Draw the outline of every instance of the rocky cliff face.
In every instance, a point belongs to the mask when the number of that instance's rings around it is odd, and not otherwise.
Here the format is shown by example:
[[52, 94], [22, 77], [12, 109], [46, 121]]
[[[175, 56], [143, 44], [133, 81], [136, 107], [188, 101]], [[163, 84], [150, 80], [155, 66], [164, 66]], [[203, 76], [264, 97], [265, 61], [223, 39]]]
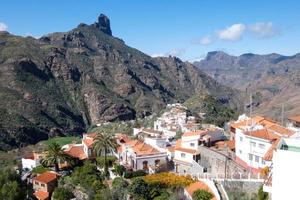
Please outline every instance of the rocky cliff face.
[[194, 63], [197, 67], [208, 74], [220, 83], [233, 87], [254, 95], [255, 99], [256, 113], [265, 114], [276, 119], [280, 119], [282, 104], [285, 108], [285, 115], [300, 114], [300, 108], [299, 106], [300, 102], [300, 53], [293, 56], [284, 56], [277, 54], [260, 55], [254, 54], [244, 54], [240, 56], [231, 56], [223, 52], [210, 52], [204, 60]]
[[128, 120], [149, 115], [160, 110], [168, 103], [177, 102], [183, 102], [195, 94], [209, 94], [219, 99], [223, 99], [224, 104], [235, 108], [240, 106], [239, 96], [236, 91], [221, 85], [192, 65], [174, 57], [160, 58], [153, 58], [135, 49], [128, 47], [122, 40], [112, 36], [109, 19], [105, 15], [100, 15], [96, 23], [91, 25], [81, 24], [76, 28], [68, 32], [47, 34], [39, 39], [15, 36], [5, 32], [0, 32], [0, 144], [0, 149], [6, 149], [30, 143], [34, 143], [51, 135], [64, 134], [76, 134], [80, 133], [93, 124], [105, 121]]

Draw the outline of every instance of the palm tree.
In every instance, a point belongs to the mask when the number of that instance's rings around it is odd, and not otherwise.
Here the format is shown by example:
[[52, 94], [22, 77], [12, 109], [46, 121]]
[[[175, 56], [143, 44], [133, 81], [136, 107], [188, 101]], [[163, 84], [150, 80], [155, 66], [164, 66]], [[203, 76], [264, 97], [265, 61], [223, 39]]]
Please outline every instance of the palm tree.
[[116, 139], [114, 138], [113, 134], [106, 132], [98, 132], [93, 144], [93, 149], [96, 155], [99, 156], [104, 156], [104, 169], [105, 177], [108, 177], [109, 173], [108, 171], [107, 154], [110, 153], [114, 152], [117, 147]]
[[59, 171], [59, 162], [61, 161], [65, 161], [72, 162], [72, 157], [68, 155], [64, 152], [59, 144], [55, 142], [51, 143], [50, 143], [47, 148], [47, 153], [45, 157], [42, 161], [42, 164], [45, 166], [49, 166], [54, 165], [56, 173], [57, 172]]

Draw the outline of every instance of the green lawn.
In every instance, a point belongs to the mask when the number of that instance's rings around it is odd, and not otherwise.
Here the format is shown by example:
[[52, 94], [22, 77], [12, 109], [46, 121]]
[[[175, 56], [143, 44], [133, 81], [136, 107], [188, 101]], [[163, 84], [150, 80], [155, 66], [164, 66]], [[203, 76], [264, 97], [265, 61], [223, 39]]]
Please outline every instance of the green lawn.
[[45, 141], [42, 142], [46, 145], [47, 145], [51, 143], [55, 142], [62, 146], [67, 144], [76, 143], [81, 143], [81, 138], [79, 137], [71, 136], [69, 137], [59, 137], [51, 138]]

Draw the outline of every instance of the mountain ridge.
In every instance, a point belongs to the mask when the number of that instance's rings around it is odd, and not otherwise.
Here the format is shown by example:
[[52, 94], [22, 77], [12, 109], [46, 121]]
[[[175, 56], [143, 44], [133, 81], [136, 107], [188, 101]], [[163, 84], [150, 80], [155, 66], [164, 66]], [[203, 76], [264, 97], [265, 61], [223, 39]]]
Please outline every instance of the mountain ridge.
[[252, 93], [255, 99], [255, 111], [259, 114], [265, 114], [278, 120], [281, 112], [282, 105], [285, 106], [285, 116], [290, 115], [299, 114], [300, 110], [297, 105], [300, 103], [300, 53], [290, 56], [286, 56], [275, 53], [262, 55], [249, 53], [238, 56], [232, 56], [225, 53], [214, 52], [212, 53], [208, 53], [209, 56], [199, 62], [194, 63], [198, 68], [206, 73], [219, 82], [230, 87], [236, 88], [249, 94]]
[[136, 49], [127, 46], [123, 40], [112, 36], [109, 19], [104, 15], [100, 15], [94, 24], [88, 25], [82, 23], [72, 30], [65, 32], [58, 32], [45, 35], [38, 39], [27, 37], [14, 36], [6, 32], [0, 32], [0, 97], [0, 110], [1, 114], [0, 125], [0, 137], [3, 138], [0, 142], [2, 150], [37, 142], [50, 136], [61, 135], [74, 135], [82, 133], [91, 125], [107, 121], [128, 120], [147, 116], [160, 111], [167, 103], [184, 102], [195, 94], [211, 95], [223, 102], [224, 106], [229, 106], [235, 109], [240, 109], [242, 105], [239, 92], [228, 87], [221, 85], [194, 66], [175, 57], [165, 57], [153, 58]]

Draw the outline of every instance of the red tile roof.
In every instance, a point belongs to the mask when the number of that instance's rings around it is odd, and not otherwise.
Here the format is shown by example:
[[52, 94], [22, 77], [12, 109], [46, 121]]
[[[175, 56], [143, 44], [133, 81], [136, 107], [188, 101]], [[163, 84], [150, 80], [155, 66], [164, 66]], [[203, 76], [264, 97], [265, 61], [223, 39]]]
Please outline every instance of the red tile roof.
[[179, 147], [175, 147], [175, 152], [176, 150], [179, 151], [191, 154], [195, 154], [198, 152], [196, 150], [185, 148]]
[[278, 144], [280, 141], [280, 139], [276, 139], [273, 143], [271, 147], [269, 148], [267, 152], [264, 156], [264, 160], [269, 161], [271, 161], [273, 157], [273, 152], [276, 148]]
[[84, 152], [83, 147], [82, 145], [78, 146], [80, 145], [74, 146], [75, 145], [71, 146], [68, 149], [64, 150], [65, 153], [75, 158], [77, 158], [81, 160], [83, 160], [87, 158], [86, 154]]
[[54, 172], [45, 172], [33, 178], [33, 180], [47, 184], [48, 183], [53, 181], [57, 179], [58, 175]]
[[49, 197], [49, 193], [47, 192], [41, 191], [39, 190], [34, 193], [34, 194], [38, 200], [47, 200]]
[[84, 143], [88, 148], [89, 146], [89, 148], [93, 146], [94, 140], [93, 138], [86, 138], [81, 141]]
[[197, 131], [192, 131], [184, 133], [182, 136], [183, 137], [196, 136], [200, 135], [199, 136], [204, 134], [208, 132], [205, 130], [195, 130]]
[[299, 123], [300, 121], [300, 115], [296, 115], [298, 116], [292, 116], [288, 118], [288, 119], [292, 121], [297, 122]]
[[279, 138], [279, 136], [273, 133], [267, 129], [258, 129], [260, 130], [249, 131], [245, 132], [245, 134], [250, 136], [253, 137], [259, 138], [271, 141], [275, 141], [274, 140]]

